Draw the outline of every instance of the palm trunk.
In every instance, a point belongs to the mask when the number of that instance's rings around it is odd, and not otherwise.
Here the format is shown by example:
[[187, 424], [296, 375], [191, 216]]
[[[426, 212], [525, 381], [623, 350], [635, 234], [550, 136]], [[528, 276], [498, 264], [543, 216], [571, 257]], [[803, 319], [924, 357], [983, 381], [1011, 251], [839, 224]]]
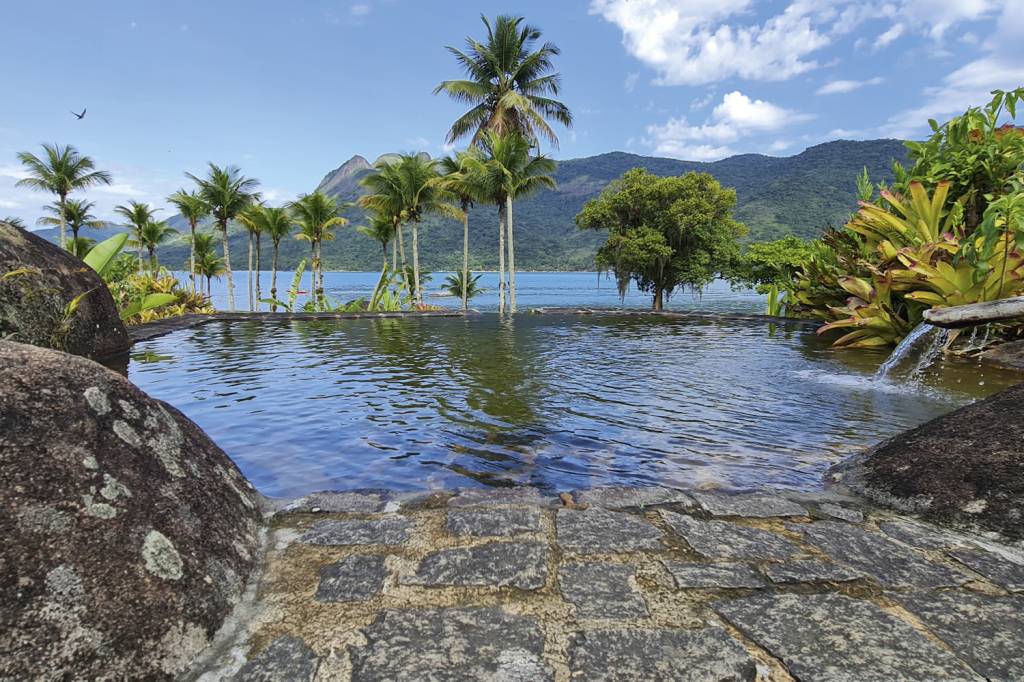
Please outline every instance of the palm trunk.
[[255, 306], [258, 312], [260, 308], [261, 289], [260, 285], [261, 263], [261, 244], [260, 233], [256, 233], [255, 238], [256, 243], [255, 254], [255, 297], [256, 301]]
[[512, 198], [510, 194], [506, 199], [506, 220], [508, 243], [509, 290], [510, 304], [510, 312], [515, 313], [517, 309], [516, 298], [516, 290], [515, 275], [516, 273], [514, 255], [513, 226], [513, 213]]
[[223, 243], [224, 262], [225, 272], [227, 279], [228, 307], [230, 311], [234, 312], [235, 308], [234, 286], [230, 260], [229, 241], [226, 221], [221, 227]]
[[158, 266], [157, 260], [156, 258], [155, 247], [148, 247], [149, 259], [151, 271], [154, 278], [157, 278]]
[[503, 205], [499, 205], [499, 302], [499, 313], [505, 313], [505, 213], [506, 209]]
[[469, 263], [469, 232], [468, 207], [464, 207], [464, 217], [463, 221], [464, 225], [463, 244], [463, 260], [462, 279], [463, 283], [462, 290], [462, 308], [464, 311], [468, 309]]
[[60, 221], [59, 244], [61, 249], [67, 250], [66, 229], [66, 217], [65, 215], [66, 209], [65, 205], [66, 201], [66, 195], [60, 194], [59, 197]]
[[423, 305], [423, 299], [420, 280], [420, 273], [418, 253], [418, 236], [417, 221], [412, 221], [412, 240], [413, 262], [414, 283], [415, 287], [416, 295], [415, 299], [419, 308]]
[[[277, 278], [278, 260], [279, 242], [274, 240], [273, 245], [272, 268], [271, 293], [271, 299], [275, 301], [277, 300]], [[277, 312], [277, 303], [271, 303], [271, 312]]]
[[190, 233], [191, 237], [190, 250], [190, 277], [192, 292], [196, 293], [195, 251], [195, 243], [196, 225], [195, 221], [190, 221]]
[[659, 285], [655, 290], [653, 301], [653, 310], [658, 311], [663, 311], [663, 290]]
[[367, 311], [374, 311], [379, 304], [379, 300], [382, 293], [386, 286], [386, 277], [388, 268], [387, 255], [387, 248], [386, 244], [382, 244], [382, 269], [381, 274], [368, 302], [367, 307]]
[[310, 239], [311, 248], [310, 271], [311, 282], [309, 291], [310, 299], [313, 303], [312, 307], [315, 312], [316, 308], [316, 266], [317, 262], [316, 245], [315, 240]]
[[141, 236], [141, 230], [137, 230], [136, 237], [138, 243], [137, 250], [137, 257], [138, 271], [142, 272], [144, 268], [144, 260], [143, 251], [144, 247]]
[[411, 296], [413, 292], [410, 289], [407, 274], [408, 276], [408, 269], [403, 237], [403, 227], [400, 222], [397, 226], [397, 230], [399, 250], [401, 264], [402, 278], [403, 283], [407, 291]]
[[253, 253], [254, 237], [252, 232], [249, 232], [248, 239], [248, 258], [247, 269], [248, 277], [247, 281], [248, 287], [248, 294], [249, 310], [254, 312], [254, 299], [253, 276]]

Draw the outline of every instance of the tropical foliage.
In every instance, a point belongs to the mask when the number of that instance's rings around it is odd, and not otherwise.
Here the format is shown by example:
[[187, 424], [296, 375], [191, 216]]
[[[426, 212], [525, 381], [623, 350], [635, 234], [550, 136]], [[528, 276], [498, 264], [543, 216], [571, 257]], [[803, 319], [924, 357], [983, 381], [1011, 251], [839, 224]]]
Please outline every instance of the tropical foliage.
[[996, 91], [987, 106], [973, 108], [941, 125], [932, 121], [933, 134], [927, 141], [906, 143], [913, 163], [908, 170], [896, 164], [894, 185], [873, 187], [865, 174], [858, 178], [860, 208], [840, 231], [826, 234], [786, 285], [792, 314], [817, 317], [827, 321], [819, 333], [842, 332], [833, 344], [848, 347], [878, 347], [896, 344], [920, 322], [926, 309], [994, 300], [1024, 293], [1024, 132], [1010, 124], [1000, 124], [1005, 117], [1014, 118], [1017, 104], [1024, 98], [1024, 88], [1009, 92]]
[[639, 168], [630, 171], [614, 182], [596, 199], [589, 201], [575, 219], [580, 228], [608, 230], [607, 242], [598, 250], [597, 265], [614, 273], [620, 292], [624, 296], [631, 280], [642, 292], [651, 294], [653, 310], [662, 310], [666, 299], [680, 287], [700, 291], [718, 276], [729, 273], [739, 255], [739, 240], [745, 228], [733, 219], [731, 213], [736, 201], [735, 190], [725, 189], [709, 174], [691, 173], [678, 177], [661, 178]]
[[336, 200], [320, 192], [300, 196], [289, 208], [293, 222], [300, 228], [296, 238], [310, 242], [311, 254], [311, 273], [314, 308], [319, 309], [326, 309], [323, 281], [323, 270], [321, 256], [323, 242], [334, 238], [333, 227], [348, 225], [349, 220], [339, 215], [339, 207]]

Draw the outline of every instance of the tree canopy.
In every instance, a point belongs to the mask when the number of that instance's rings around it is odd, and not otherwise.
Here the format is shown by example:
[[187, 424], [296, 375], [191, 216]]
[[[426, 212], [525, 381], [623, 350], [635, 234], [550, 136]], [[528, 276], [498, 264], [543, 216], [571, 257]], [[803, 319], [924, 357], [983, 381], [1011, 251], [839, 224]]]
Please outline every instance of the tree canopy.
[[691, 172], [677, 177], [660, 177], [637, 167], [609, 185], [599, 197], [586, 203], [576, 218], [577, 225], [584, 229], [608, 229], [608, 239], [595, 256], [597, 265], [614, 273], [622, 295], [632, 280], [641, 292], [652, 294], [654, 309], [661, 310], [666, 299], [679, 287], [700, 290], [733, 265], [739, 254], [739, 239], [745, 232], [744, 226], [731, 218], [736, 201], [736, 190], [723, 188], [711, 174]]

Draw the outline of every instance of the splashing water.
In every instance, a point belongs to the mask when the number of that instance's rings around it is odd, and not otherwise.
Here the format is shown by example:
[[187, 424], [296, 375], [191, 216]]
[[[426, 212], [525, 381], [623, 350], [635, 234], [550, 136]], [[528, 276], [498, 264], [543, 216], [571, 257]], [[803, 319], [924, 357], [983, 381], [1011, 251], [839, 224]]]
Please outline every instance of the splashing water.
[[898, 372], [908, 379], [915, 379], [938, 358], [949, 337], [949, 331], [922, 322], [909, 333], [894, 350], [887, 360], [880, 366], [876, 374], [876, 378], [885, 379]]

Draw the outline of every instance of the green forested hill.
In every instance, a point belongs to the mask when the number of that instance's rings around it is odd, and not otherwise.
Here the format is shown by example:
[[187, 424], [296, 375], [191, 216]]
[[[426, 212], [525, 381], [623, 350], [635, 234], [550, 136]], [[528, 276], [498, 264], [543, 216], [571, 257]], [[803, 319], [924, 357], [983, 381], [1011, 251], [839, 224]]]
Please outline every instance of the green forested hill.
[[[514, 219], [517, 266], [521, 269], [548, 270], [592, 269], [594, 252], [604, 240], [604, 233], [579, 231], [572, 220], [583, 204], [628, 169], [640, 166], [660, 175], [681, 174], [692, 170], [712, 173], [724, 186], [736, 188], [738, 197], [736, 217], [748, 227], [750, 241], [771, 240], [790, 234], [811, 238], [821, 233], [827, 224], [841, 225], [855, 207], [855, 176], [866, 166], [873, 181], [890, 180], [892, 160], [905, 160], [905, 149], [899, 140], [836, 141], [814, 146], [793, 157], [776, 157], [748, 154], [707, 163], [641, 156], [618, 152], [560, 162], [556, 175], [558, 188], [516, 203]], [[338, 229], [336, 240], [324, 244], [325, 265], [331, 269], [370, 270], [379, 268], [381, 257], [379, 246], [350, 227]], [[461, 224], [433, 219], [421, 227], [421, 257], [427, 270], [456, 269], [461, 258]], [[493, 207], [477, 207], [470, 212], [472, 269], [495, 269], [497, 265], [497, 216]], [[368, 160], [357, 156], [325, 176], [319, 188], [343, 200], [353, 200], [359, 193], [358, 179], [371, 169]], [[308, 243], [288, 239], [282, 243], [281, 268], [291, 268], [308, 254]], [[169, 245], [161, 249], [161, 261], [178, 267], [188, 257], [184, 245]], [[232, 238], [233, 266], [245, 267], [245, 235], [235, 234]], [[362, 219], [357, 210], [348, 211], [353, 227]], [[188, 229], [177, 216], [170, 221], [184, 233]], [[264, 262], [269, 267], [269, 247]]]

